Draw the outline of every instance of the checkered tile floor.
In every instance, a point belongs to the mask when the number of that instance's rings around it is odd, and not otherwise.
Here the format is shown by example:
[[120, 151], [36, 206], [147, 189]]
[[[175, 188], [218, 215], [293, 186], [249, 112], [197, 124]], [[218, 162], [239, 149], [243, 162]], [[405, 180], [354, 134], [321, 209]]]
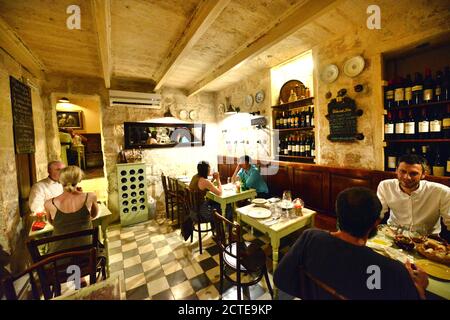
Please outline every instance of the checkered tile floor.
[[[198, 241], [195, 235], [193, 242], [183, 240], [179, 230], [166, 220], [160, 224], [154, 220], [128, 227], [117, 225], [109, 226], [108, 232], [110, 275], [119, 274], [122, 280], [122, 286], [126, 292], [126, 299], [135, 300], [149, 299], [154, 300], [202, 300], [219, 299], [219, 258], [218, 249], [211, 237], [211, 233], [203, 234], [203, 254], [199, 253]], [[250, 300], [271, 299], [263, 279], [257, 284], [249, 288]], [[253, 236], [247, 233], [243, 239], [250, 238], [261, 246], [270, 260], [268, 264], [270, 269], [272, 264], [270, 259], [271, 249], [267, 236]], [[236, 287], [232, 286], [225, 280], [223, 299], [237, 299]], [[271, 270], [268, 270], [272, 288], [273, 284]], [[287, 251], [288, 247], [281, 251], [281, 255]]]

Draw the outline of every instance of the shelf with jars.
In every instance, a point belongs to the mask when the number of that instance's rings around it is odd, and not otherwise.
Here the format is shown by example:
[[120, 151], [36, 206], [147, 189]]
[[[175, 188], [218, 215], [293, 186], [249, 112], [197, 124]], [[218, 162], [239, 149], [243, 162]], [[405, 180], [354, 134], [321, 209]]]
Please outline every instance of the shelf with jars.
[[[395, 171], [399, 156], [406, 154], [417, 154], [422, 156], [427, 165], [428, 174], [439, 176], [450, 176], [450, 67], [446, 66], [442, 72], [442, 68], [434, 71], [434, 77], [430, 68], [425, 68], [425, 77], [419, 72], [415, 72], [413, 81], [409, 73], [404, 79], [397, 75], [394, 79], [388, 81], [384, 89], [384, 104], [385, 110], [384, 115], [385, 167], [385, 171]], [[396, 61], [397, 68], [401, 69], [401, 59]]]
[[278, 134], [278, 144], [277, 159], [286, 161], [299, 162], [314, 163], [315, 158], [314, 113], [313, 97], [312, 97], [278, 105], [272, 107], [273, 123], [273, 128]]

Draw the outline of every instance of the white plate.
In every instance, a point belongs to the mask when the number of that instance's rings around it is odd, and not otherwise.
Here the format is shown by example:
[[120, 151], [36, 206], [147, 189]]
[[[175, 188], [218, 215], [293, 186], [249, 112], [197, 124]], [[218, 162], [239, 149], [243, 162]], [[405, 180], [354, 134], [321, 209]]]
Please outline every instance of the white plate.
[[252, 200], [252, 203], [257, 204], [263, 204], [267, 202], [267, 200], [262, 198], [256, 198]]
[[189, 116], [189, 114], [187, 110], [181, 110], [179, 114], [180, 119], [185, 120], [187, 120]]
[[329, 84], [330, 83], [334, 82], [337, 78], [339, 74], [339, 70], [337, 66], [334, 64], [329, 64], [322, 70], [321, 77], [322, 81]]
[[250, 210], [249, 211], [248, 216], [259, 219], [271, 217], [271, 211], [265, 208], [257, 207], [255, 207]]
[[354, 77], [358, 75], [363, 71], [365, 64], [364, 60], [362, 56], [355, 56], [346, 61], [344, 65], [343, 70], [346, 75], [350, 77]]
[[251, 107], [253, 105], [254, 99], [253, 101], [253, 97], [252, 95], [248, 95], [245, 97], [245, 101], [244, 101], [246, 106], [249, 107]]
[[260, 103], [264, 101], [265, 96], [264, 91], [261, 90], [259, 91], [255, 94], [255, 99], [256, 103]]
[[191, 120], [197, 120], [198, 116], [197, 111], [193, 110], [191, 112], [190, 110], [189, 117]]

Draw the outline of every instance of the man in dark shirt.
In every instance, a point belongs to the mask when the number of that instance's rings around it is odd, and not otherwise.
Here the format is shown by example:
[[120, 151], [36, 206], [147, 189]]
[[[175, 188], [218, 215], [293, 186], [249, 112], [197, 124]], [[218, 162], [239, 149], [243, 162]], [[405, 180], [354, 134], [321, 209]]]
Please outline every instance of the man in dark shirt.
[[[274, 275], [274, 282], [278, 288], [291, 295], [301, 297], [301, 284], [299, 268], [301, 267], [314, 277], [335, 290], [339, 294], [349, 299], [401, 299], [399, 300], [425, 298], [425, 289], [428, 284], [428, 277], [424, 272], [408, 262], [404, 265], [397, 261], [383, 256], [365, 246], [367, 239], [375, 234], [381, 208], [381, 204], [374, 192], [366, 188], [348, 188], [338, 195], [336, 202], [337, 221], [339, 230], [335, 232], [330, 232], [314, 229], [306, 230], [281, 261]], [[324, 299], [332, 297], [323, 291], [319, 298]]]

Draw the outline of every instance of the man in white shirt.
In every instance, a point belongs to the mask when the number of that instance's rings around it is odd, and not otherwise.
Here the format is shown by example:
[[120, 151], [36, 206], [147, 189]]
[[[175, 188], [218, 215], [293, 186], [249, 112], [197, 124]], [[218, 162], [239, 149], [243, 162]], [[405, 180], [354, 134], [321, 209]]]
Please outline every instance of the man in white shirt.
[[60, 170], [64, 168], [65, 164], [60, 161], [53, 161], [48, 163], [48, 170], [49, 176], [44, 179], [39, 181], [32, 186], [29, 197], [29, 205], [32, 213], [43, 212], [45, 211], [44, 206], [45, 201], [58, 196], [63, 193], [63, 186], [59, 182]]
[[382, 204], [381, 218], [383, 218], [385, 213], [391, 211], [387, 224], [408, 227], [413, 231], [424, 232], [428, 234], [438, 234], [441, 232], [440, 217], [442, 216], [445, 226], [450, 230], [450, 188], [442, 184], [423, 180], [425, 177], [425, 172], [422, 157], [415, 155], [407, 155], [400, 157], [396, 172], [398, 178], [381, 181], [378, 187], [377, 195]]

